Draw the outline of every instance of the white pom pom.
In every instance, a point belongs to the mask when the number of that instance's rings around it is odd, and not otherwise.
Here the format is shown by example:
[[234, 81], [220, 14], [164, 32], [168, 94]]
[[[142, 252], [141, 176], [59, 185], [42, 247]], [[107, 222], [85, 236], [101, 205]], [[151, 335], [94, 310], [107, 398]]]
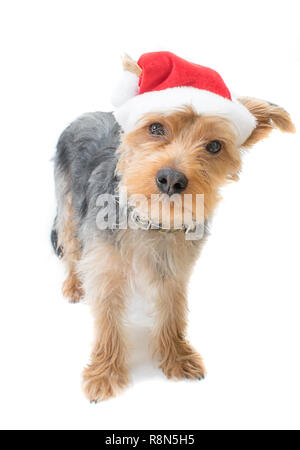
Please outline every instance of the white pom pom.
[[113, 105], [116, 107], [123, 105], [126, 101], [137, 95], [139, 91], [139, 85], [138, 87], [139, 80], [138, 76], [125, 70], [119, 82], [114, 90], [111, 100]]

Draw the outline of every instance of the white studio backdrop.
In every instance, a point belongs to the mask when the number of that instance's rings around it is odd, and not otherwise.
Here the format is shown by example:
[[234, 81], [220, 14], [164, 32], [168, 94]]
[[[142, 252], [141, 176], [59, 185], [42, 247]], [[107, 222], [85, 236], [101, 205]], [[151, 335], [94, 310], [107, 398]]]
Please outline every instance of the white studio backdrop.
[[49, 235], [55, 209], [52, 157], [59, 134], [75, 118], [83, 112], [110, 109], [110, 93], [120, 73], [120, 54], [125, 51], [137, 59], [143, 51], [170, 50], [187, 59], [217, 69], [234, 92], [269, 100], [286, 108], [299, 129], [300, 30], [298, 1], [165, 1], [138, 2], [134, 1], [12, 1], [0, 2], [1, 84], [1, 255], [2, 269], [0, 325], [1, 350], [0, 405], [0, 428], [167, 429], [300, 428], [300, 358], [299, 231], [300, 155], [299, 136], [274, 132], [270, 138], [260, 143], [245, 156], [241, 180], [223, 189], [224, 199], [217, 210], [208, 242], [194, 271], [189, 290], [190, 319], [189, 334], [193, 343], [205, 359], [208, 375], [202, 383], [170, 382], [146, 360], [134, 370], [132, 386], [119, 397], [96, 406], [87, 402], [80, 389], [81, 370], [88, 361], [92, 334], [92, 321], [86, 305], [68, 305], [61, 295], [61, 285], [64, 278], [63, 268], [51, 251]]

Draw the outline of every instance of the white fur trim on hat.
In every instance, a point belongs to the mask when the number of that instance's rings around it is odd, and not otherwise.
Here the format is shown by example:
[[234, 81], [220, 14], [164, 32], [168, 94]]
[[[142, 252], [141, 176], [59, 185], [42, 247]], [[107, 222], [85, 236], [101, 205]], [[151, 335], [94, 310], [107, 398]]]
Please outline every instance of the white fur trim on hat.
[[122, 105], [128, 100], [134, 97], [138, 94], [139, 90], [139, 80], [138, 76], [128, 71], [124, 71], [113, 93], [111, 101], [113, 105], [117, 107]]
[[140, 95], [136, 95], [131, 98], [127, 96], [127, 101], [115, 103], [115, 106], [119, 106], [114, 113], [116, 119], [121, 126], [125, 133], [134, 130], [138, 121], [147, 113], [162, 113], [170, 114], [175, 110], [183, 106], [192, 106], [197, 114], [204, 114], [217, 115], [228, 119], [233, 123], [237, 138], [238, 145], [242, 145], [250, 135], [256, 126], [256, 118], [249, 112], [247, 108], [236, 99], [230, 100], [208, 91], [199, 89], [192, 87], [176, 87], [158, 91], [148, 92]]

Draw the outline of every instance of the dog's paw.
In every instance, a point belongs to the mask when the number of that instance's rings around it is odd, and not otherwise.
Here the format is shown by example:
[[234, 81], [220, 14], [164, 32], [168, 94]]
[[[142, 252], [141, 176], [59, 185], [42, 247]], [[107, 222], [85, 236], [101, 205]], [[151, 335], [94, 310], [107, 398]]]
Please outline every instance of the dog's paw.
[[106, 400], [117, 395], [128, 383], [128, 379], [127, 375], [125, 371], [120, 371], [120, 374], [107, 369], [103, 371], [100, 367], [94, 364], [92, 364], [86, 368], [83, 373], [83, 382], [82, 384], [83, 390], [87, 398], [91, 403], [95, 403]]
[[178, 379], [183, 379], [200, 380], [204, 378], [206, 374], [205, 366], [202, 359], [200, 355], [195, 352], [181, 356], [171, 359], [164, 361], [160, 366], [167, 378]]
[[64, 297], [68, 299], [70, 303], [78, 303], [83, 296], [84, 294], [82, 287], [80, 282], [76, 276], [72, 274], [72, 275], [67, 276], [69, 277], [64, 281], [62, 291]]

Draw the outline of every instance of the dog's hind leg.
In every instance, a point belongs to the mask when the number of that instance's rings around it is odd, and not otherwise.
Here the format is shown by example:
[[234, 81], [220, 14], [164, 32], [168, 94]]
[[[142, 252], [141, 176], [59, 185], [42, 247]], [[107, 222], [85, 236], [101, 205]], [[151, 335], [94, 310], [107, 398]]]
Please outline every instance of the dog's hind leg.
[[58, 245], [58, 235], [56, 221], [57, 223], [57, 216], [56, 216], [51, 232], [50, 238], [53, 249], [58, 258], [61, 259], [63, 256], [63, 249], [62, 245]]
[[[56, 228], [52, 232], [52, 236], [56, 242], [56, 253], [60, 252], [61, 258], [66, 266], [68, 274], [66, 280], [64, 281], [62, 291], [64, 296], [71, 302], [76, 303], [80, 301], [84, 294], [81, 283], [77, 275], [77, 264], [81, 256], [80, 246], [77, 237], [77, 230], [76, 221], [72, 206], [71, 197], [68, 196], [61, 211], [56, 220]], [[53, 236], [54, 232], [57, 236]]]

